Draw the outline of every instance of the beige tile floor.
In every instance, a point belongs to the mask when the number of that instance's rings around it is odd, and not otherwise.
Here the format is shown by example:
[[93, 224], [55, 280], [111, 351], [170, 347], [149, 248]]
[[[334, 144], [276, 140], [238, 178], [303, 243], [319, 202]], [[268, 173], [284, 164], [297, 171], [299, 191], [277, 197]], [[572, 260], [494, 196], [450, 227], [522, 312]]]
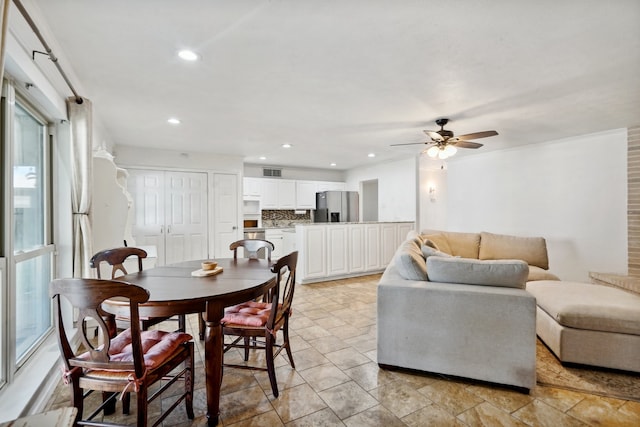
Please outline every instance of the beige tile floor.
[[[422, 375], [380, 370], [376, 363], [376, 286], [379, 275], [306, 285], [298, 285], [294, 299], [294, 314], [291, 325], [292, 343], [296, 368], [292, 369], [284, 356], [279, 356], [276, 362], [280, 396], [274, 400], [266, 372], [225, 369], [222, 387], [220, 425], [227, 427], [272, 426], [511, 426], [640, 426], [640, 403], [545, 387], [537, 386], [527, 395], [505, 388], [427, 374]], [[202, 360], [205, 351], [197, 340], [197, 366], [194, 405], [196, 419], [188, 420], [182, 407], [178, 407], [165, 422], [164, 426], [206, 426], [204, 379]], [[67, 389], [60, 384], [48, 404], [48, 409], [68, 405]], [[225, 356], [236, 364], [242, 360], [239, 353], [229, 353]], [[197, 332], [196, 317], [191, 315], [188, 325]], [[251, 355], [251, 363], [263, 362], [262, 355]], [[150, 411], [152, 415], [160, 412], [160, 403], [155, 403]], [[115, 421], [122, 420], [122, 415], [113, 417]], [[167, 405], [171, 399], [161, 403]]]

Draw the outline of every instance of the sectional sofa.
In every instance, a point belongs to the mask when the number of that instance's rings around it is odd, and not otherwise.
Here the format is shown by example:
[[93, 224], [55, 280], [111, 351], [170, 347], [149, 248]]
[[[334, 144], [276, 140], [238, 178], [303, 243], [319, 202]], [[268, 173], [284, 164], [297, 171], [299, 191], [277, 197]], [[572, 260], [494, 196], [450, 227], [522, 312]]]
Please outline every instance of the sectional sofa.
[[404, 368], [469, 378], [528, 389], [535, 385], [536, 330], [536, 302], [534, 296], [524, 289], [528, 280], [557, 280], [556, 276], [548, 271], [548, 258], [545, 239], [520, 237], [487, 233], [461, 233], [427, 230], [420, 233], [411, 233], [398, 249], [382, 276], [378, 286], [378, 337], [377, 360], [382, 368]]
[[535, 349], [536, 333], [562, 362], [567, 362], [640, 372], [640, 287], [618, 286], [561, 281], [548, 270], [549, 264], [545, 239], [540, 237], [521, 237], [488, 233], [460, 233], [425, 230], [420, 233], [412, 232], [397, 250], [378, 284], [378, 364], [384, 368], [404, 368], [470, 378], [529, 389], [535, 385]]

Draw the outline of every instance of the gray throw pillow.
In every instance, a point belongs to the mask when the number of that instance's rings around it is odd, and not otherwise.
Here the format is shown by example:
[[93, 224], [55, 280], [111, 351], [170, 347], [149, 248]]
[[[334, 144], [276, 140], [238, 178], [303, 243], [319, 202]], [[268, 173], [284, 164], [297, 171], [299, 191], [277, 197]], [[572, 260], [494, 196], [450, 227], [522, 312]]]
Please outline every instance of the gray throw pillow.
[[454, 257], [451, 255], [446, 253], [439, 250], [433, 246], [427, 244], [427, 242], [432, 242], [428, 240], [421, 246], [421, 251], [426, 260], [427, 259], [431, 256], [437, 256], [449, 258]]
[[448, 258], [437, 256], [431, 256], [426, 260], [429, 279], [430, 281], [446, 283], [452, 283], [506, 287], [511, 287], [523, 289], [525, 288], [529, 270], [527, 263], [520, 260], [481, 260], [465, 258]]

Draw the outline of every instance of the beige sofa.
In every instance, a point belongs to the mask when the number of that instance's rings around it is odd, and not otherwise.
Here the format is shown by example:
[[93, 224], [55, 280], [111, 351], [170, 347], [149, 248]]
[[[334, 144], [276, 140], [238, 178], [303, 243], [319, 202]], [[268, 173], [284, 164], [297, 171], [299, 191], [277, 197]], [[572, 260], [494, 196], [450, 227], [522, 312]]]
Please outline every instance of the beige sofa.
[[378, 287], [378, 338], [377, 359], [380, 366], [387, 369], [397, 367], [452, 375], [529, 389], [535, 385], [536, 302], [533, 296], [525, 290], [526, 281], [538, 278], [553, 280], [558, 278], [549, 272], [545, 240], [541, 238], [526, 238], [488, 233], [462, 233], [426, 231], [420, 234], [413, 233], [401, 244], [380, 280]]

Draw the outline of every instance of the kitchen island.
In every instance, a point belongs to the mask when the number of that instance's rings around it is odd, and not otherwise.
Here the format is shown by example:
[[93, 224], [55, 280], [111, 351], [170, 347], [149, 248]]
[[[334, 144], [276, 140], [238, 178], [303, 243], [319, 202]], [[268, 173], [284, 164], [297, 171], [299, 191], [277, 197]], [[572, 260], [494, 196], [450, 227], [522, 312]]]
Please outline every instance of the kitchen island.
[[323, 223], [303, 224], [295, 226], [295, 248], [286, 248], [299, 251], [296, 278], [298, 283], [311, 283], [365, 275], [382, 272], [390, 261], [399, 245], [405, 238], [408, 232], [414, 228], [414, 222], [361, 222], [357, 223]]

